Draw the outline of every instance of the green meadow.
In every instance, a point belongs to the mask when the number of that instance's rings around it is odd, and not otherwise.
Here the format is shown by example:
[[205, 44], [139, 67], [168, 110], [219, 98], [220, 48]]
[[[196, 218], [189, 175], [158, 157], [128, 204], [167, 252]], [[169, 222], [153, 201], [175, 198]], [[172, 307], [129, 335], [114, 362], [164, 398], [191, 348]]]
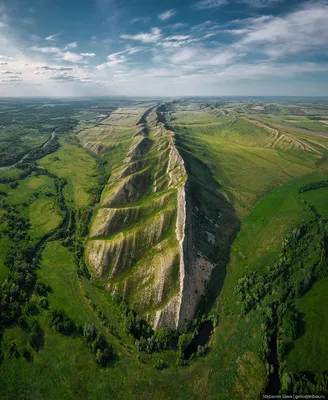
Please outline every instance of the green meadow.
[[[111, 292], [104, 281], [95, 278], [85, 267], [84, 247], [100, 206], [94, 199], [104, 186], [100, 175], [120, 173], [136, 131], [135, 125], [146, 109], [136, 104], [130, 115], [122, 108], [100, 123], [81, 130], [62, 132], [57, 136], [61, 147], [40, 159], [23, 179], [19, 169], [0, 171], [0, 281], [5, 283], [10, 271], [4, 264], [10, 247], [6, 218], [11, 211], [29, 221], [28, 234], [33, 245], [42, 244], [39, 250], [40, 262], [36, 269], [36, 280], [48, 289], [43, 295], [33, 289], [22, 310], [29, 327], [17, 319], [6, 326], [1, 333], [0, 372], [0, 399], [89, 399], [230, 400], [259, 399], [269, 385], [271, 360], [263, 356], [264, 316], [272, 305], [272, 323], [269, 334], [276, 335], [277, 343], [288, 339], [288, 348], [280, 360], [281, 384], [283, 374], [290, 376], [295, 385], [297, 372], [323, 373], [328, 370], [328, 345], [326, 331], [328, 324], [327, 298], [328, 292], [326, 235], [317, 245], [315, 236], [328, 217], [328, 186], [301, 192], [306, 185], [328, 180], [328, 139], [303, 132], [292, 131], [292, 127], [317, 130], [323, 123], [294, 115], [289, 104], [264, 105], [262, 110], [275, 109], [275, 114], [261, 113], [261, 107], [242, 101], [221, 102], [169, 102], [162, 122], [176, 134], [176, 142], [192, 180], [192, 196], [201, 198], [205, 210], [217, 195], [217, 206], [221, 213], [216, 222], [220, 228], [220, 253], [212, 277], [215, 283], [206, 287], [205, 302], [200, 309], [218, 321], [211, 334], [204, 354], [195, 355], [183, 365], [176, 349], [147, 352], [138, 350], [138, 340], [128, 330], [122, 303]], [[303, 247], [284, 273], [271, 281], [270, 292], [258, 296], [258, 302], [246, 312], [242, 312], [242, 300], [235, 295], [240, 279], [251, 276], [254, 281], [264, 279], [270, 267], [280, 263], [286, 240], [300, 244], [289, 235], [302, 235], [302, 226], [310, 226], [308, 243], [320, 254], [323, 271], [303, 293], [293, 292], [287, 303], [298, 318], [298, 331], [294, 338], [282, 334], [283, 326], [272, 303], [279, 299], [285, 282], [292, 276], [301, 276], [302, 257], [307, 251]], [[159, 172], [168, 170], [167, 149], [163, 150], [150, 150], [141, 173], [151, 169], [144, 194], [133, 205], [134, 210], [143, 210], [133, 219], [123, 219], [118, 228], [125, 236], [138, 234], [164, 211], [176, 209], [176, 199], [172, 200], [172, 190], [153, 188], [158, 164], [163, 163]], [[84, 324], [92, 324], [113, 348], [114, 356], [104, 368], [100, 366], [82, 334]], [[62, 334], [49, 324], [49, 310], [63, 310], [78, 327], [72, 334]], [[141, 265], [146, 269], [157, 249], [142, 243], [146, 252], [132, 268], [118, 275], [115, 282], [124, 286], [126, 277], [137, 273]], [[42, 339], [36, 348], [30, 344], [30, 328], [36, 320], [40, 326]], [[171, 223], [160, 239], [169, 247], [177, 226]], [[141, 296], [131, 284], [124, 287], [124, 295], [128, 303]], [[277, 142], [269, 128], [275, 125], [291, 127], [278, 130], [289, 139]], [[95, 113], [77, 111], [75, 115], [82, 121], [95, 119]], [[117, 182], [110, 180], [101, 196], [116, 190]], [[177, 290], [178, 271], [173, 269], [170, 290]], [[150, 139], [155, 140], [157, 129], [147, 132]], [[159, 115], [155, 113], [148, 118], [154, 123]], [[305, 146], [288, 146], [288, 140]], [[58, 189], [59, 178], [67, 183]], [[118, 237], [116, 230], [110, 238]]]
[[50, 172], [61, 178], [65, 178], [68, 182], [65, 188], [65, 194], [68, 201], [71, 205], [79, 207], [86, 207], [91, 201], [92, 196], [90, 190], [97, 186], [96, 162], [79, 144], [75, 138], [67, 137], [67, 136], [60, 139], [61, 146], [58, 151], [47, 156], [40, 160], [39, 164]]

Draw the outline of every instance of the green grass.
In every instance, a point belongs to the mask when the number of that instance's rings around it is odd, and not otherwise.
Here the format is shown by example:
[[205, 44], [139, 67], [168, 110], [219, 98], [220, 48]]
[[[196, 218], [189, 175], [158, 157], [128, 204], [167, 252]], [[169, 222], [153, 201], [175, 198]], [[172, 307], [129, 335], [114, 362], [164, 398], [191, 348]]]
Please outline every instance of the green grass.
[[319, 214], [324, 218], [328, 218], [328, 188], [320, 188], [322, 189], [313, 190], [302, 194], [301, 198], [309, 202], [309, 204], [313, 205]]
[[297, 222], [308, 215], [308, 211], [304, 210], [302, 200], [306, 198], [310, 204], [323, 203], [325, 199], [316, 194], [315, 190], [301, 194], [298, 193], [299, 188], [310, 182], [323, 180], [328, 175], [328, 171], [322, 173], [318, 172], [309, 176], [294, 180], [270, 193], [263, 198], [249, 215], [243, 219], [240, 230], [232, 247], [231, 252], [231, 260], [227, 269], [227, 273], [220, 301], [221, 307], [231, 307], [232, 311], [236, 311], [236, 305], [231, 300], [231, 294], [238, 280], [252, 271], [260, 271], [274, 263], [281, 249], [281, 245], [289, 229], [294, 226]]
[[[8, 184], [2, 184], [0, 188], [8, 194], [4, 199], [7, 204], [17, 206], [17, 209], [31, 222], [31, 228], [29, 233], [34, 243], [40, 240], [43, 236], [57, 227], [61, 223], [62, 218], [56, 205], [54, 197], [48, 197], [55, 195], [55, 188], [53, 179], [44, 175], [39, 176], [32, 176], [20, 181], [16, 189], [11, 189]], [[6, 255], [10, 242], [9, 237], [3, 234], [0, 238], [0, 281], [6, 278], [9, 271], [4, 265]], [[0, 215], [0, 231], [1, 229], [1, 213]]]
[[45, 175], [39, 176], [32, 176], [23, 180], [20, 180], [17, 189], [8, 189], [7, 193], [8, 197], [5, 199], [9, 204], [16, 205], [24, 203], [30, 203], [35, 201], [35, 193], [38, 196], [45, 196], [46, 194], [55, 195], [55, 188], [54, 184], [53, 179]]
[[42, 265], [38, 276], [41, 281], [51, 286], [53, 291], [49, 296], [49, 300], [53, 308], [63, 308], [74, 321], [82, 324], [85, 322], [90, 320], [90, 316], [94, 315], [90, 311], [90, 307], [86, 303], [86, 301], [80, 292], [76, 266], [72, 255], [67, 248], [63, 247], [59, 242], [49, 242], [42, 254]]
[[32, 238], [42, 238], [46, 234], [52, 231], [59, 226], [63, 219], [59, 212], [54, 199], [40, 198], [29, 206], [29, 218], [31, 225], [31, 234], [30, 232]]
[[243, 217], [249, 213], [259, 200], [263, 196], [275, 188], [293, 178], [308, 174], [315, 170], [317, 159], [314, 154], [294, 151], [290, 152], [282, 151], [265, 147], [268, 142], [268, 136], [265, 130], [243, 119], [238, 119], [235, 123], [210, 128], [194, 127], [177, 128], [177, 132], [182, 136], [186, 144], [192, 151], [198, 157], [208, 165], [218, 183], [222, 184], [222, 191], [233, 204], [239, 217]]
[[267, 122], [271, 124], [276, 124], [284, 126], [291, 128], [297, 128], [309, 130], [311, 131], [328, 132], [328, 128], [327, 125], [319, 121], [310, 120], [305, 116], [297, 116], [279, 115], [267, 114], [269, 115], [259, 114], [252, 114], [252, 117], [262, 121]]
[[68, 183], [65, 189], [66, 196], [70, 203], [82, 207], [87, 206], [90, 202], [92, 197], [89, 191], [97, 186], [97, 177], [96, 162], [93, 157], [88, 154], [83, 148], [77, 145], [78, 143], [72, 140], [65, 138], [60, 138], [61, 147], [56, 152], [45, 157], [39, 161], [39, 164], [47, 169], [52, 173], [59, 177], [67, 179]]
[[328, 278], [324, 278], [314, 284], [311, 290], [300, 299], [296, 301], [297, 309], [302, 313], [305, 325], [305, 333], [295, 341], [291, 351], [287, 359], [288, 368], [295, 373], [303, 371], [310, 371], [314, 373], [321, 373], [328, 370], [328, 338], [327, 334], [328, 328], [328, 311], [327, 307], [328, 297]]
[[[53, 287], [48, 296], [50, 307], [64, 309], [76, 323], [93, 322], [105, 334], [108, 341], [113, 344], [117, 356], [114, 365], [106, 369], [99, 368], [80, 337], [67, 337], [56, 332], [48, 326], [43, 309], [37, 317], [45, 332], [45, 347], [34, 353], [34, 361], [29, 363], [22, 358], [11, 360], [7, 357], [0, 367], [0, 397], [6, 399], [14, 398], [35, 399], [164, 399], [190, 400], [203, 399], [256, 399], [263, 390], [266, 380], [265, 366], [258, 355], [261, 345], [260, 310], [250, 312], [246, 317], [240, 315], [233, 292], [238, 279], [253, 270], [261, 271], [276, 261], [287, 231], [299, 220], [308, 216], [301, 200], [311, 203], [323, 217], [327, 217], [327, 188], [299, 194], [298, 189], [307, 183], [328, 178], [327, 163], [308, 153], [295, 151], [290, 152], [267, 148], [267, 132], [240, 118], [231, 124], [231, 117], [223, 117], [207, 109], [173, 114], [178, 118], [172, 121], [181, 137], [186, 155], [190, 152], [206, 163], [213, 175], [215, 183], [207, 169], [196, 163], [190, 166], [194, 176], [210, 190], [203, 195], [205, 209], [217, 182], [222, 185], [221, 191], [233, 204], [241, 223], [240, 230], [229, 254], [220, 253], [220, 258], [230, 259], [221, 293], [212, 310], [219, 318], [219, 324], [213, 333], [208, 354], [185, 368], [174, 367], [176, 355], [172, 352], [142, 356], [144, 362], [138, 361], [133, 341], [126, 333], [121, 324], [117, 308], [103, 283], [78, 277], [73, 255], [58, 242], [48, 242], [42, 254], [42, 263], [37, 279]], [[296, 341], [288, 359], [288, 367], [293, 371], [305, 371], [320, 372], [327, 369], [328, 347], [325, 332], [328, 327], [328, 314], [325, 310], [328, 278], [317, 283], [296, 305], [304, 315], [306, 333]], [[88, 205], [90, 198], [89, 190], [97, 185], [94, 159], [72, 141], [61, 138], [62, 147], [55, 153], [44, 158], [39, 163], [57, 176], [67, 178], [66, 199], [71, 205], [80, 207]], [[28, 199], [31, 220], [35, 231], [46, 232], [55, 221], [55, 214], [51, 214], [51, 198], [45, 196], [47, 181], [40, 182], [33, 177], [23, 180], [15, 190], [7, 189], [10, 193], [8, 200], [21, 204]], [[82, 142], [95, 141], [99, 134], [101, 143], [109, 147], [103, 154], [113, 169], [121, 164], [131, 142], [132, 128], [123, 128], [120, 134], [111, 128], [94, 127], [81, 134]], [[119, 337], [114, 337], [101, 323], [91, 304], [101, 309], [119, 332]], [[20, 328], [13, 326], [5, 331], [4, 344], [12, 338], [24, 345], [26, 338]], [[156, 371], [153, 366], [155, 358], [161, 358], [170, 365], [166, 370]], [[136, 205], [148, 206], [157, 195], [143, 197]], [[131, 286], [126, 289], [126, 296], [141, 296]], [[221, 203], [223, 219], [232, 217]], [[146, 223], [146, 214], [140, 216], [139, 224]], [[326, 143], [324, 139], [312, 138], [318, 143]], [[151, 264], [145, 256], [145, 270]], [[121, 120], [128, 125], [131, 121], [127, 118]], [[34, 193], [41, 193], [39, 199], [35, 199]], [[194, 163], [191, 155], [187, 162]], [[169, 232], [170, 241], [174, 232]], [[155, 156], [150, 150], [149, 157]], [[281, 117], [281, 125], [286, 117]], [[242, 107], [237, 103], [233, 107]]]

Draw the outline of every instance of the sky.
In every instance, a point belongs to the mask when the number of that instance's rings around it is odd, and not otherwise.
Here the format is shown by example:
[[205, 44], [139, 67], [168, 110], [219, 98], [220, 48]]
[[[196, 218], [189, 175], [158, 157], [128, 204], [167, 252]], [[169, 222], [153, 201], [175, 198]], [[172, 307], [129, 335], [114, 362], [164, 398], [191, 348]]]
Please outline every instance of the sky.
[[169, 97], [182, 96], [328, 96], [328, 0], [163, 0], [159, 2], [152, 0], [0, 0], [0, 96], [161, 96]]

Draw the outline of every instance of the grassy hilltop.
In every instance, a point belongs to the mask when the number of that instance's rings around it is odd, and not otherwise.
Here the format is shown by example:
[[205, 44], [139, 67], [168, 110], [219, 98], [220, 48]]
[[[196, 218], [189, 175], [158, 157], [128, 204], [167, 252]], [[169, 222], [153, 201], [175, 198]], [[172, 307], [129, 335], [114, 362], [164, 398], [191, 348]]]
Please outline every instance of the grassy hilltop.
[[[29, 151], [29, 157], [16, 167], [0, 170], [0, 325], [0, 397], [6, 399], [74, 399], [257, 399], [263, 393], [326, 393], [328, 348], [325, 332], [328, 316], [324, 304], [328, 286], [328, 162], [327, 103], [197, 100], [165, 102], [81, 101], [64, 106], [49, 107], [39, 102], [15, 108], [15, 122], [23, 124], [26, 132], [14, 125], [8, 111], [0, 110], [7, 122], [0, 144], [4, 166], [13, 164]], [[199, 334], [208, 322], [213, 328], [210, 337], [197, 347]], [[41, 136], [55, 129], [57, 133], [47, 148], [41, 149], [50, 136]], [[17, 131], [12, 148], [8, 153], [8, 136]], [[35, 110], [44, 113], [42, 121], [32, 115]]]

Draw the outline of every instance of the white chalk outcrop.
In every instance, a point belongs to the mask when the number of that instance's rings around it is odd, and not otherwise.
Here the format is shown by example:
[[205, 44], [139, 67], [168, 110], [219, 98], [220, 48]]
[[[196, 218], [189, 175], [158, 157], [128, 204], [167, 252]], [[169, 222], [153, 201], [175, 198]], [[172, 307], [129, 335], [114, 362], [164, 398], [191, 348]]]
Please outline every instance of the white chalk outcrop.
[[136, 125], [136, 131], [131, 136], [131, 144], [123, 163], [114, 170], [104, 191], [98, 208], [95, 212], [85, 253], [87, 264], [95, 276], [106, 282], [109, 290], [121, 293], [130, 305], [149, 320], [155, 328], [165, 326], [181, 328], [186, 320], [192, 319], [200, 299], [205, 290], [205, 283], [210, 277], [214, 264], [203, 255], [195, 243], [192, 205], [188, 198], [188, 177], [184, 161], [177, 147], [174, 133], [158, 122], [155, 111], [151, 109], [142, 119], [144, 123]]

